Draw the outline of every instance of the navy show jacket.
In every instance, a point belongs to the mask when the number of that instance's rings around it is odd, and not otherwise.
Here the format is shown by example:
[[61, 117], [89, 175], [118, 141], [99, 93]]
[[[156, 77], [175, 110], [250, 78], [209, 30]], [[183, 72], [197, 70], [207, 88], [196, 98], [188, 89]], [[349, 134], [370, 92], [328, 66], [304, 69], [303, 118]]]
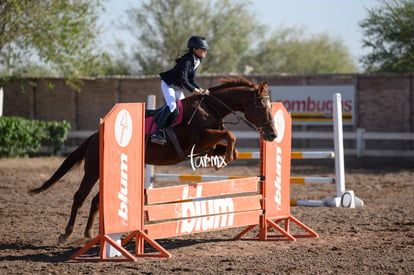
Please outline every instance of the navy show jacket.
[[195, 88], [200, 88], [200, 85], [196, 82], [195, 77], [196, 73], [195, 64], [195, 57], [193, 53], [189, 52], [182, 56], [180, 60], [176, 64], [173, 68], [165, 72], [159, 74], [162, 80], [168, 84], [182, 88], [186, 88], [188, 91], [193, 92]]

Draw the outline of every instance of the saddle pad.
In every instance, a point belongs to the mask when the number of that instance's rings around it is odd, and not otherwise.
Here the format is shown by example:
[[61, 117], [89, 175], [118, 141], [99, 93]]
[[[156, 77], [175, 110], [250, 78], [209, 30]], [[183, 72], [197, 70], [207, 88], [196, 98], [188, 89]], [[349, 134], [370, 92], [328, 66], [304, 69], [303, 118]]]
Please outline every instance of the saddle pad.
[[[157, 124], [155, 120], [154, 121], [154, 116], [150, 116], [145, 118], [145, 135], [154, 134], [157, 128]], [[178, 111], [178, 115], [175, 121], [173, 122], [172, 127], [176, 126], [177, 125], [182, 122], [183, 116], [183, 106], [181, 100], [178, 100], [177, 103]]]

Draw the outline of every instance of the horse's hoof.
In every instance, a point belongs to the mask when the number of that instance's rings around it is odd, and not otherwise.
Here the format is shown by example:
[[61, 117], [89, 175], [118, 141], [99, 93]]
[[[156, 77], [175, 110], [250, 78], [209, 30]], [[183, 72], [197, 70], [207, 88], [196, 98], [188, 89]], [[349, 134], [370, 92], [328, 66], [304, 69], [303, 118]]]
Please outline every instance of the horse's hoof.
[[234, 160], [234, 158], [232, 157], [230, 158], [225, 158], [226, 165], [227, 164], [228, 164]]
[[64, 234], [61, 234], [58, 239], [58, 243], [61, 244], [65, 243], [67, 240], [68, 236]]

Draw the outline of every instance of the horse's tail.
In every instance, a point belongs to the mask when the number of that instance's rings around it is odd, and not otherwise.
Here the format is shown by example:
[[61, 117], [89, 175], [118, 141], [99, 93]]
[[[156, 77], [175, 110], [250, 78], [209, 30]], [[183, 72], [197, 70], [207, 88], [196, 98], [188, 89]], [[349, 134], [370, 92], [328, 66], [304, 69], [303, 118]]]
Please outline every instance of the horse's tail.
[[43, 183], [43, 185], [38, 188], [31, 189], [28, 194], [37, 194], [46, 190], [55, 184], [59, 180], [74, 166], [79, 163], [83, 160], [85, 156], [90, 143], [94, 136], [100, 133], [95, 133], [89, 137], [75, 150], [69, 155], [55, 172], [48, 180]]

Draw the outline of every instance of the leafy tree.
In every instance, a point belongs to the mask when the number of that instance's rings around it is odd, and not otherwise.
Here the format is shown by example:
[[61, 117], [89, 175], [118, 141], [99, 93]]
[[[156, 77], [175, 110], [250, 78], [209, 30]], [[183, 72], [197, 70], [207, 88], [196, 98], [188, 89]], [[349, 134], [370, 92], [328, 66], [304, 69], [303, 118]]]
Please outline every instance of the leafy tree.
[[341, 40], [332, 38], [326, 34], [314, 35], [308, 37], [305, 33], [304, 29], [294, 28], [281, 28], [277, 31], [273, 32], [269, 38], [261, 41], [255, 49], [253, 49], [249, 57], [245, 59], [245, 67], [250, 69], [251, 72], [258, 73], [348, 73], [356, 71], [356, 66], [349, 52]]
[[29, 60], [36, 59], [47, 67], [69, 78], [84, 75], [99, 74], [100, 62], [104, 59], [103, 55], [97, 53], [95, 41], [97, 30], [95, 26], [98, 18], [99, 0], [61, 0], [57, 1], [53, 0], [34, 1], [30, 0], [5, 0], [0, 3], [0, 64], [10, 75], [16, 67], [21, 70]]
[[237, 72], [242, 59], [250, 47], [264, 30], [264, 26], [260, 25], [253, 14], [248, 10], [248, 1], [232, 1], [228, 0], [216, 1], [188, 0], [151, 0], [144, 2], [140, 7], [129, 9], [128, 14], [129, 22], [125, 25], [137, 42], [134, 46], [133, 58], [137, 65], [136, 71], [143, 74], [156, 74], [168, 68], [174, 64], [175, 59], [181, 55], [180, 49], [185, 49], [187, 40], [192, 35], [204, 35], [209, 42], [211, 49], [207, 57], [208, 61], [200, 68], [205, 72], [225, 73], [232, 72]]
[[380, 0], [381, 6], [367, 10], [367, 18], [360, 22], [360, 26], [363, 30], [364, 36], [363, 43], [363, 47], [370, 48], [372, 51], [361, 59], [367, 71], [372, 72], [414, 72], [414, 0], [388, 0], [390, 1]]

